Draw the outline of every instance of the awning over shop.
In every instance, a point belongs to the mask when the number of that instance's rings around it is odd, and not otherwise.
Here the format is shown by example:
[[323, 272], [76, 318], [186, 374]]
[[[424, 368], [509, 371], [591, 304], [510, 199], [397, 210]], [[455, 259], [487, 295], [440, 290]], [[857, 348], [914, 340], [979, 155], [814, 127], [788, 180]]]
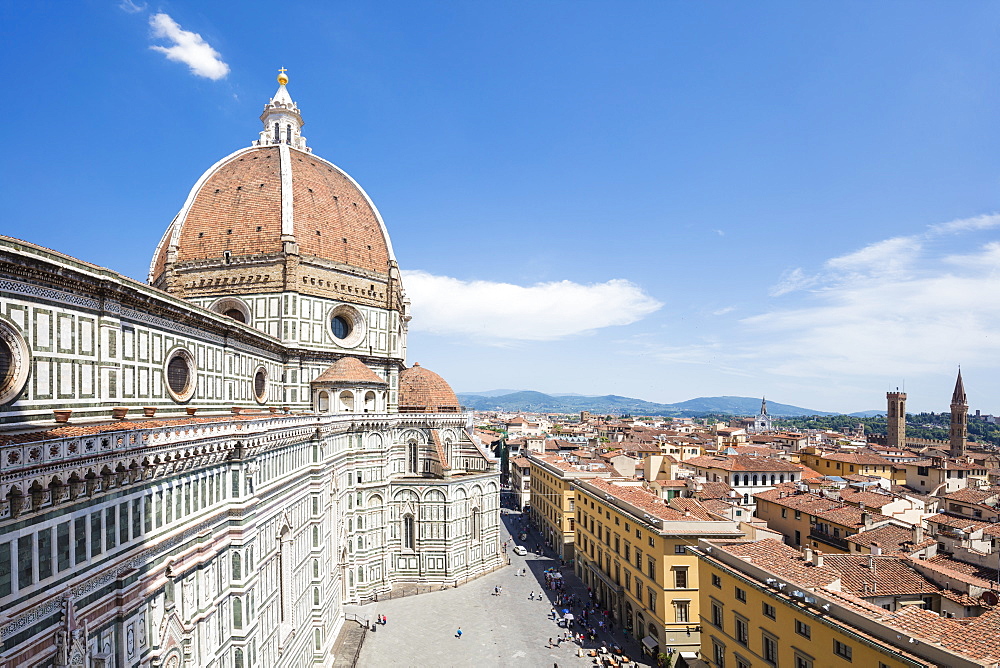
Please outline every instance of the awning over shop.
[[648, 635], [643, 638], [641, 642], [647, 649], [651, 651], [655, 649], [658, 645], [658, 640]]

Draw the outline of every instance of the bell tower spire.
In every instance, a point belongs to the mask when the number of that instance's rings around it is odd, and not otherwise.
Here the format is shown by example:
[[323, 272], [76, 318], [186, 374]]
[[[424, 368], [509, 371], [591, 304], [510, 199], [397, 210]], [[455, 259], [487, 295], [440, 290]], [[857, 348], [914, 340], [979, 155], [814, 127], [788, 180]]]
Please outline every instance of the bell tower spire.
[[950, 454], [955, 457], [966, 455], [967, 435], [967, 421], [968, 405], [960, 368], [959, 370], [951, 402], [950, 447]]
[[253, 142], [253, 146], [263, 146], [284, 144], [303, 151], [312, 152], [306, 145], [306, 139], [301, 134], [301, 129], [304, 124], [301, 117], [299, 109], [290, 96], [286, 88], [288, 81], [287, 70], [281, 67], [277, 79], [279, 87], [276, 93], [265, 106], [260, 118], [263, 124], [263, 129], [260, 133], [260, 138]]

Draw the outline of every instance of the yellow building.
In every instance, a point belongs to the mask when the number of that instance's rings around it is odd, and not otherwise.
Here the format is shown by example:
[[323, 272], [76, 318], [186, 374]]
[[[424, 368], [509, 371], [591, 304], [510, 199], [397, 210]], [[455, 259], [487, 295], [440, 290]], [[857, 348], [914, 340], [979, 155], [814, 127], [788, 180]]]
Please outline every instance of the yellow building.
[[807, 546], [827, 552], [838, 552], [845, 553], [853, 551], [847, 538], [860, 532], [893, 524], [904, 524], [894, 518], [815, 493], [799, 490], [792, 486], [786, 485], [755, 494], [756, 516], [767, 524], [768, 528], [782, 534], [788, 544], [796, 547]]
[[700, 644], [698, 629], [699, 607], [697, 558], [685, 549], [703, 537], [743, 538], [738, 522], [720, 520], [709, 514], [695, 499], [674, 499], [668, 504], [644, 488], [639, 481], [615, 479], [592, 479], [574, 482], [576, 497], [577, 536], [575, 571], [594, 593], [599, 604], [611, 612], [612, 622], [629, 630], [653, 656], [669, 648], [686, 651], [697, 650]]
[[574, 558], [575, 504], [575, 495], [572, 485], [573, 481], [601, 477], [608, 477], [615, 473], [613, 468], [600, 461], [594, 460], [581, 461], [571, 456], [567, 459], [561, 456], [531, 453], [527, 456], [529, 475], [529, 484], [531, 491], [529, 515], [542, 532], [544, 542], [555, 551], [558, 557], [567, 561]]
[[[1000, 643], [995, 632], [997, 615], [994, 611], [962, 620], [945, 617], [916, 605], [897, 606], [889, 611], [848, 590], [850, 580], [825, 562], [822, 554], [802, 553], [776, 540], [726, 542], [703, 540], [692, 550], [699, 560], [702, 657], [714, 668], [743, 668], [777, 666], [793, 668], [890, 668], [947, 666], [952, 667], [997, 666], [1000, 659]], [[900, 559], [895, 568], [907, 568]], [[838, 559], [864, 560], [862, 556]], [[864, 567], [853, 570], [868, 573]]]
[[824, 476], [839, 476], [864, 475], [881, 477], [900, 485], [906, 484], [906, 470], [904, 466], [895, 464], [891, 461], [871, 451], [831, 451], [810, 447], [800, 452], [800, 462]]

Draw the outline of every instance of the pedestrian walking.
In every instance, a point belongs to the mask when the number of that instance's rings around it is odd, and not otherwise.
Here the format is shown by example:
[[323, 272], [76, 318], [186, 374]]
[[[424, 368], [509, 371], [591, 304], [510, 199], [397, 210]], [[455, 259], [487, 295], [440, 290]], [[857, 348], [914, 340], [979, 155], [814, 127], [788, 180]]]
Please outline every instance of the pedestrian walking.
[[457, 629], [456, 636], [457, 638], [461, 639], [463, 633], [461, 628], [460, 627]]

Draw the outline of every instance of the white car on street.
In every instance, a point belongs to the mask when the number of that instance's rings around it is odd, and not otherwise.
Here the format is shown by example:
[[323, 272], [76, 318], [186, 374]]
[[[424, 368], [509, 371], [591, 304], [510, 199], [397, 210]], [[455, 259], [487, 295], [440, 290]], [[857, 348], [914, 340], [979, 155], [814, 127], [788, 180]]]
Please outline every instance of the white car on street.
[[525, 547], [521, 545], [516, 545], [513, 550], [514, 554], [520, 556], [524, 556], [528, 553]]

